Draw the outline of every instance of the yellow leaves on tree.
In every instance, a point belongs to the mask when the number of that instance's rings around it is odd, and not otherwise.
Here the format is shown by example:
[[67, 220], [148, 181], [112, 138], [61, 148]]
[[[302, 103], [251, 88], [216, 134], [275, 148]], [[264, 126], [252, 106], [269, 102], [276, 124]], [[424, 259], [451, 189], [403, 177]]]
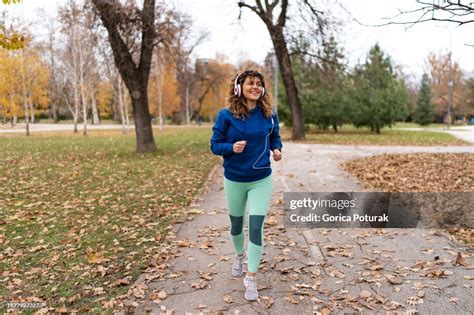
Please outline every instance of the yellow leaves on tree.
[[[225, 102], [228, 95], [229, 83], [235, 72], [232, 65], [226, 62], [225, 56], [218, 54], [215, 59], [208, 63], [208, 65], [204, 75], [198, 74], [199, 79], [198, 86], [198, 97], [204, 97], [200, 106], [199, 112], [201, 116], [208, 117], [212, 120], [216, 117], [219, 110], [225, 106]], [[199, 98], [196, 102], [199, 103]]]
[[[4, 25], [0, 23], [0, 47], [3, 48], [11, 50], [19, 49], [24, 47], [25, 42], [25, 38], [14, 31], [12, 29], [11, 34], [8, 34], [8, 33]], [[3, 4], [12, 4], [19, 3], [23, 0], [2, 0]]]
[[47, 94], [49, 78], [49, 70], [39, 54], [35, 49], [25, 48], [20, 51], [0, 50], [0, 77], [9, 78], [0, 82], [0, 111], [3, 117], [11, 118], [24, 116], [24, 105], [25, 103], [31, 108], [35, 108], [37, 114], [47, 109], [49, 104], [49, 99]]
[[462, 75], [460, 67], [457, 62], [452, 61], [452, 54], [448, 53], [444, 55], [438, 55], [431, 53], [428, 57], [428, 64], [430, 68], [431, 86], [432, 90], [433, 102], [435, 105], [437, 114], [441, 114], [446, 112], [449, 98], [449, 85], [452, 84], [452, 109], [455, 113], [459, 105], [462, 97], [461, 95]]
[[159, 69], [154, 69], [154, 73], [150, 76], [150, 83], [148, 86], [148, 96], [150, 113], [155, 117], [159, 116], [160, 112], [159, 108], [161, 102], [162, 114], [165, 115], [170, 115], [179, 107], [180, 101], [178, 90], [178, 83], [176, 79], [175, 68], [174, 64], [170, 64], [165, 67], [164, 72], [159, 72]]
[[37, 51], [24, 49], [25, 55], [25, 62], [24, 66], [25, 76], [25, 81], [27, 89], [27, 102], [34, 105], [38, 112], [42, 112], [48, 109], [49, 103], [48, 91], [49, 77], [49, 69], [40, 56]]
[[113, 101], [113, 87], [111, 83], [107, 81], [99, 81], [96, 91], [96, 97], [97, 105], [100, 117], [104, 119], [109, 117], [112, 115]]
[[21, 101], [21, 80], [19, 75], [21, 67], [21, 64], [19, 58], [15, 58], [10, 51], [0, 50], [0, 77], [9, 79], [0, 80], [0, 112], [3, 117], [12, 118], [21, 116], [22, 112]]

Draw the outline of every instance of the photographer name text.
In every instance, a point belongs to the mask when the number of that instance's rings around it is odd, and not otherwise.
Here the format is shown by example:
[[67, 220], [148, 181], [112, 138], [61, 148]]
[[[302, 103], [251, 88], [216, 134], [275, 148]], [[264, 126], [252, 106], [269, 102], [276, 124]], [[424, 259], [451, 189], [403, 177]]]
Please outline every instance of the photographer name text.
[[359, 214], [343, 215], [341, 214], [337, 215], [323, 214], [321, 215], [312, 213], [305, 215], [291, 214], [289, 219], [293, 222], [389, 222], [389, 216], [384, 213], [383, 215], [377, 215], [373, 216], [366, 214]]

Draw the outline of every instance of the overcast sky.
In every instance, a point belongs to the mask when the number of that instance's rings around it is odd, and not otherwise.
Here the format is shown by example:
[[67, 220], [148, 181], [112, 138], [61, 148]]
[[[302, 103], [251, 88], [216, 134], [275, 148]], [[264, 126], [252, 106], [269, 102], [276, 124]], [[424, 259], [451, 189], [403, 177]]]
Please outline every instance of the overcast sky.
[[[416, 25], [408, 29], [402, 25], [395, 25], [380, 27], [368, 27], [359, 25], [337, 4], [339, 3], [351, 12], [352, 16], [365, 24], [373, 25], [383, 23], [385, 18], [396, 15], [399, 9], [406, 10], [417, 6], [415, 0], [335, 0], [325, 2], [330, 4], [331, 12], [344, 22], [339, 35], [339, 39], [351, 66], [365, 59], [368, 51], [377, 41], [390, 56], [395, 63], [404, 67], [406, 73], [412, 73], [419, 77], [426, 67], [426, 58], [430, 52], [445, 53], [452, 48], [454, 60], [458, 61], [463, 70], [474, 76], [474, 48], [465, 45], [474, 43], [474, 23], [458, 27], [449, 23], [437, 23], [429, 22]], [[252, 59], [261, 64], [266, 54], [272, 49], [272, 44], [265, 26], [254, 13], [244, 9], [241, 20], [238, 20], [239, 9], [236, 0], [168, 0], [183, 11], [191, 15], [195, 23], [195, 30], [206, 30], [209, 34], [208, 40], [204, 42], [196, 49], [193, 57], [212, 58], [218, 53], [225, 54], [230, 62], [236, 64], [241, 60]], [[23, 16], [30, 21], [38, 17], [36, 9], [42, 7], [50, 14], [54, 14], [57, 3], [65, 3], [65, 0], [23, 0], [23, 4], [7, 6], [0, 6], [2, 10], [14, 11], [18, 15]], [[245, 0], [250, 4], [254, 0]], [[296, 0], [290, 0], [290, 4]]]

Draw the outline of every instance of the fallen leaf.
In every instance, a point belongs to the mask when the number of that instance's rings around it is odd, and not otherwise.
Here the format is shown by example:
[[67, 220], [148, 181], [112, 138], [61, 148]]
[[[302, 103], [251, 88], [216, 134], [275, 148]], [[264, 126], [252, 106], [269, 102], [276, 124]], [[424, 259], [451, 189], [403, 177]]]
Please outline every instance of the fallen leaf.
[[209, 284], [206, 281], [202, 280], [201, 280], [197, 283], [192, 283], [189, 285], [193, 288], [199, 289], [203, 289], [207, 287], [208, 287]]
[[374, 264], [376, 265], [366, 266], [366, 269], [373, 271], [379, 270], [383, 269], [383, 265], [379, 264]]
[[230, 295], [227, 295], [223, 296], [223, 298], [224, 302], [230, 304], [234, 302], [231, 296]]
[[365, 299], [370, 297], [371, 295], [372, 297], [372, 293], [366, 290], [362, 290], [359, 295], [361, 298]]
[[188, 209], [188, 214], [201, 214], [202, 212], [202, 210], [194, 209], [190, 209], [189, 211]]
[[420, 298], [416, 296], [409, 296], [407, 299], [407, 303], [411, 305], [423, 304], [423, 299]]
[[167, 297], [167, 293], [164, 291], [160, 291], [157, 295], [158, 298], [162, 300], [166, 299]]
[[189, 247], [190, 244], [190, 240], [188, 239], [182, 239], [178, 241], [177, 244], [178, 247]]
[[466, 260], [464, 256], [463, 256], [461, 252], [459, 252], [457, 253], [457, 257], [455, 263], [456, 264], [461, 265], [467, 267], [469, 266], [469, 264]]
[[426, 255], [430, 255], [434, 253], [434, 249], [424, 249], [423, 248], [422, 253]]
[[396, 285], [398, 285], [402, 283], [403, 281], [400, 277], [393, 275], [386, 275], [387, 279], [388, 279], [389, 283]]
[[91, 264], [99, 264], [104, 262], [104, 260], [103, 253], [97, 253], [93, 251], [91, 250], [93, 249], [88, 248], [88, 250], [86, 250], [87, 261]]
[[105, 294], [107, 292], [101, 287], [96, 287], [98, 288], [94, 288], [92, 291], [93, 295], [97, 296]]
[[268, 309], [272, 306], [274, 302], [273, 298], [266, 296], [261, 296], [263, 297], [259, 297], [258, 300], [260, 304], [263, 308]]
[[130, 285], [130, 282], [128, 278], [121, 278], [123, 279], [118, 279], [111, 284], [110, 287], [116, 287], [121, 286]]
[[330, 315], [331, 313], [331, 311], [327, 308], [325, 308], [321, 310], [321, 315]]
[[295, 304], [299, 304], [300, 302], [300, 300], [293, 295], [289, 295], [291, 296], [286, 296], [285, 299], [288, 303]]

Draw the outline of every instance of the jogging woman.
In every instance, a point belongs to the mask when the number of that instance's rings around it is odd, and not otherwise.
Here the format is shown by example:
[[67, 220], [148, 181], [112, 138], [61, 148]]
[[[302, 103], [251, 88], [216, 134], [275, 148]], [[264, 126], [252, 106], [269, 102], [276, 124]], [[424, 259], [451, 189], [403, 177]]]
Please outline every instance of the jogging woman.
[[[282, 146], [279, 130], [279, 124], [277, 116], [272, 107], [270, 95], [266, 89], [263, 74], [253, 70], [247, 70], [237, 75], [232, 82], [227, 101], [227, 107], [220, 110], [213, 128], [213, 134], [210, 141], [212, 153], [223, 156], [224, 178], [224, 190], [229, 210], [231, 239], [236, 253], [232, 265], [232, 276], [239, 277], [243, 275], [243, 261], [247, 259], [247, 272], [243, 281], [246, 289], [244, 297], [248, 300], [256, 300], [258, 296], [256, 276], [263, 251], [263, 227], [265, 218], [268, 213], [273, 184], [272, 179], [270, 161], [270, 150], [275, 161], [281, 160], [282, 156], [281, 150]], [[244, 232], [246, 207], [248, 201], [249, 242], [245, 251], [244, 247]]]

